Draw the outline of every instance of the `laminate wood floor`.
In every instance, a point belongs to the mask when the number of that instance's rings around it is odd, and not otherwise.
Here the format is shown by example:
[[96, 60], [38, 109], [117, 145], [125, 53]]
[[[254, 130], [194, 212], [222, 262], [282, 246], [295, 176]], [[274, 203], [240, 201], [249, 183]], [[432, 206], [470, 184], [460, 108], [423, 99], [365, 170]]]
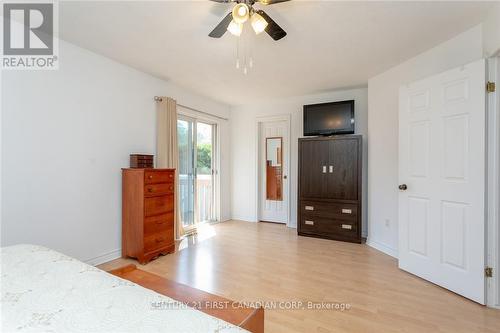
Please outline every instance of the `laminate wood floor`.
[[291, 301], [337, 303], [350, 305], [348, 310], [266, 309], [265, 320], [266, 333], [281, 332], [420, 332], [473, 332], [500, 333], [500, 310], [489, 309], [412, 275], [398, 269], [396, 260], [368, 246], [296, 236], [296, 230], [278, 224], [230, 221], [205, 227], [196, 236], [190, 237], [179, 243], [177, 252], [157, 259], [142, 267], [133, 259], [117, 259], [98, 267], [107, 270], [132, 262], [142, 269], [190, 286], [237, 301], [262, 302], [268, 306], [289, 306]]

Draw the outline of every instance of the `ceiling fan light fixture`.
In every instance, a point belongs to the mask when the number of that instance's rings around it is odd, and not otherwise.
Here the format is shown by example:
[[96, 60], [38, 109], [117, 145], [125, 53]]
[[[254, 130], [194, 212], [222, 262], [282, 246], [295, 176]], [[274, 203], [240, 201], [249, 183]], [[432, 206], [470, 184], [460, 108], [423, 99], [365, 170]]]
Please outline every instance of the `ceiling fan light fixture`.
[[227, 28], [227, 32], [228, 31], [235, 36], [238, 36], [238, 38], [241, 34], [243, 29], [243, 25], [240, 23], [235, 22], [234, 18], [230, 23]]
[[239, 3], [233, 8], [232, 15], [234, 21], [241, 24], [245, 22], [249, 19], [250, 11], [250, 10], [247, 4], [243, 3]]
[[268, 23], [260, 14], [256, 13], [254, 13], [251, 17], [250, 19], [252, 27], [254, 31], [257, 35], [263, 32], [267, 28], [268, 24]]

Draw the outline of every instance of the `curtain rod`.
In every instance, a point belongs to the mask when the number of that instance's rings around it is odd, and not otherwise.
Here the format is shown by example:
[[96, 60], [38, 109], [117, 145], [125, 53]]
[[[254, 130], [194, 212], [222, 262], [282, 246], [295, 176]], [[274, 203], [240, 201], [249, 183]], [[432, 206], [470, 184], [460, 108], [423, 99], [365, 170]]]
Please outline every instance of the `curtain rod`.
[[[228, 121], [230, 119], [223, 117], [219, 116], [193, 108], [180, 104], [176, 104], [179, 106], [189, 110], [203, 114], [220, 119]], [[158, 96], [155, 96], [154, 99], [157, 103], [158, 102], [162, 101], [162, 98]]]

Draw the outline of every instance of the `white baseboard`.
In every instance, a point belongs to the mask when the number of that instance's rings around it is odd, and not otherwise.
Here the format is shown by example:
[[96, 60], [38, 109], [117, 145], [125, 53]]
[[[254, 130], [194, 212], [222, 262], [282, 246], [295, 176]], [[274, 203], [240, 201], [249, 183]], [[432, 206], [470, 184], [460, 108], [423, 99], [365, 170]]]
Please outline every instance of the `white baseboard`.
[[395, 249], [379, 242], [371, 240], [372, 239], [367, 238], [366, 243], [369, 246], [373, 248], [397, 259], [398, 257], [398, 251]]
[[86, 260], [84, 262], [90, 265], [95, 266], [108, 262], [121, 257], [121, 249], [117, 249], [105, 254]]
[[256, 222], [254, 218], [252, 217], [235, 216], [234, 216], [230, 219], [233, 220], [249, 222]]

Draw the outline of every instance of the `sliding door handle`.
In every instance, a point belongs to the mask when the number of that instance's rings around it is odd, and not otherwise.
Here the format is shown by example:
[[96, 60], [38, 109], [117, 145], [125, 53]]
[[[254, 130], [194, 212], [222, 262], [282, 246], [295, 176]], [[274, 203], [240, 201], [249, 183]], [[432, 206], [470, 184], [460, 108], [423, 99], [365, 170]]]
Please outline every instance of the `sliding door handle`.
[[333, 167], [331, 164], [329, 167], [329, 173], [333, 173]]
[[327, 167], [325, 166], [322, 167], [322, 172], [325, 173], [327, 173]]

